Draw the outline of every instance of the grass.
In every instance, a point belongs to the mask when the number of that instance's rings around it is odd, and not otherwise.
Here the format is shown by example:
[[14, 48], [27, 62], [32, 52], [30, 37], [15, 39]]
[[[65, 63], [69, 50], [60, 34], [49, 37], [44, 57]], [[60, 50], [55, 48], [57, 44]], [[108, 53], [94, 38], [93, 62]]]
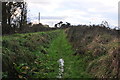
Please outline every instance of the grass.
[[[41, 70], [42, 70], [41, 68], [37, 67], [38, 64], [34, 61], [36, 61], [40, 58], [45, 56], [46, 55], [41, 52], [42, 51], [46, 49], [47, 48], [45, 48], [56, 35], [57, 37], [58, 30], [55, 31], [47, 32], [27, 33], [29, 34], [16, 34], [8, 36], [3, 36], [3, 42], [2, 40], [3, 46], [2, 50], [3, 52], [3, 68], [4, 66], [3, 71], [3, 76], [6, 75], [8, 76], [6, 77], [11, 77], [11, 78], [15, 77], [20, 78], [24, 78], [22, 77], [29, 78], [26, 76], [33, 77], [35, 76], [33, 75], [35, 71], [30, 71], [34, 68], [36, 68], [42, 72]], [[29, 66], [29, 70], [28, 71], [24, 70], [21, 70], [24, 65], [21, 66], [21, 64], [27, 64], [24, 66]], [[26, 72], [26, 74], [23, 74], [23, 72]], [[38, 65], [41, 66], [41, 65], [42, 64]], [[17, 68], [18, 67], [20, 68]]]
[[[89, 64], [85, 61], [90, 57], [80, 56], [75, 56], [73, 55], [74, 51], [71, 46], [66, 37], [67, 36], [64, 32], [64, 30], [54, 30], [56, 31], [42, 32], [33, 33], [21, 34], [16, 34], [9, 36], [3, 36], [3, 74], [4, 78], [6, 77], [14, 77], [23, 79], [34, 78], [57, 78], [57, 77], [59, 73], [59, 63], [57, 62], [61, 57], [64, 61], [64, 69], [63, 78], [88, 78], [92, 77], [86, 72], [86, 66]], [[7, 64], [8, 62], [9, 64], [9, 65]], [[11, 67], [8, 66], [11, 65]], [[11, 75], [12, 72], [12, 76]]]
[[[110, 30], [104, 29], [101, 26], [101, 30], [99, 27], [87, 27], [83, 26], [85, 27], [72, 27], [68, 29], [67, 30], [66, 28], [64, 33], [64, 29], [62, 29], [44, 32], [40, 32], [21, 34], [16, 34], [4, 36], [2, 37], [0, 35], [0, 42], [2, 38], [3, 38], [2, 44], [3, 43], [2, 49], [3, 61], [2, 59], [3, 66], [2, 64], [3, 70], [3, 78], [12, 78], [23, 79], [28, 80], [32, 78], [55, 78], [58, 76], [59, 72], [59, 63], [57, 62], [61, 57], [64, 61], [64, 72], [62, 78], [82, 78], [86, 79], [95, 77], [97, 78], [101, 78], [106, 77], [106, 78], [119, 76], [118, 74], [119, 72], [117, 66], [118, 66], [117, 62], [119, 62], [119, 54], [118, 50], [120, 50], [118, 46], [120, 42], [117, 39], [116, 32]], [[114, 63], [116, 64], [114, 66], [113, 62]], [[115, 68], [111, 68], [111, 66], [113, 67]]]
[[85, 64], [82, 60], [82, 57], [80, 60], [80, 57], [78, 61], [77, 59], [79, 58], [77, 56], [73, 56], [74, 50], [73, 52], [72, 47], [69, 43], [66, 37], [66, 33], [65, 35], [64, 31], [60, 31], [59, 34], [59, 36], [51, 42], [50, 47], [48, 50], [48, 57], [49, 55], [48, 61], [50, 61], [50, 62], [49, 66], [51, 64], [55, 65], [50, 67], [54, 67], [53, 70], [54, 68], [54, 72], [49, 73], [48, 77], [51, 78], [51, 77], [54, 78], [58, 75], [58, 67], [59, 69], [57, 61], [61, 58], [65, 61], [64, 67], [64, 71], [63, 75], [64, 74], [63, 78], [86, 78], [88, 77], [89, 79], [90, 75], [89, 75], [85, 72], [84, 65]]

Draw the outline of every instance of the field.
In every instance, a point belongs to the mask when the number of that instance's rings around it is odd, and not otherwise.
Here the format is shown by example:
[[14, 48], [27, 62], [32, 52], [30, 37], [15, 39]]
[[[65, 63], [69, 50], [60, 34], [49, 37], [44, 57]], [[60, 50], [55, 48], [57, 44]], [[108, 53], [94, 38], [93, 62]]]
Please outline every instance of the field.
[[[2, 40], [3, 46], [2, 48], [3, 52], [3, 61], [2, 59], [3, 65], [3, 78], [15, 78], [19, 79], [40, 78], [57, 78], [59, 74], [59, 65], [58, 60], [63, 58], [64, 62], [64, 70], [62, 76], [62, 78], [93, 78], [97, 77], [98, 78], [119, 77], [118, 69], [119, 69], [117, 62], [119, 61], [119, 55], [117, 51], [119, 50], [117, 38], [115, 33], [112, 34], [105, 31], [101, 32], [101, 31], [96, 34], [94, 33], [90, 30], [85, 28], [85, 29], [74, 27], [76, 28], [71, 28], [61, 29], [43, 32], [39, 32], [22, 34], [16, 34], [5, 36], [3, 36], [3, 42]], [[82, 34], [85, 30], [89, 30], [89, 32]], [[98, 29], [91, 29], [95, 31]], [[115, 55], [117, 56], [115, 58], [114, 54]], [[113, 61], [114, 58], [114, 63]]]

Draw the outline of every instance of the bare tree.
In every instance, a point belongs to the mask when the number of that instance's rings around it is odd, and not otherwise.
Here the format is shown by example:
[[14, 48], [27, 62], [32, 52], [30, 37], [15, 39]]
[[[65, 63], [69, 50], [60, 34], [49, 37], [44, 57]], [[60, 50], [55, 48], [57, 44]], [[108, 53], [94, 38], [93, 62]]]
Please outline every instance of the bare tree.
[[107, 21], [102, 21], [101, 26], [104, 27], [109, 27], [109, 25]]
[[22, 2], [2, 2], [2, 20], [3, 34], [5, 33], [6, 34], [15, 32], [15, 29], [18, 28], [21, 30], [22, 30], [23, 26], [27, 21], [27, 7], [25, 2], [24, 1]]

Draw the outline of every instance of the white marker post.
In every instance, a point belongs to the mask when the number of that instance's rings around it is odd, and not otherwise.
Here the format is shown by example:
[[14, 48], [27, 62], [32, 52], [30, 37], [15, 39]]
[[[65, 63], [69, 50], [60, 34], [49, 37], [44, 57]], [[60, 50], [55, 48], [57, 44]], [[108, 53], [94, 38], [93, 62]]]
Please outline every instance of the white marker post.
[[58, 60], [59, 66], [59, 73], [58, 78], [62, 78], [64, 70], [64, 60], [62, 58]]

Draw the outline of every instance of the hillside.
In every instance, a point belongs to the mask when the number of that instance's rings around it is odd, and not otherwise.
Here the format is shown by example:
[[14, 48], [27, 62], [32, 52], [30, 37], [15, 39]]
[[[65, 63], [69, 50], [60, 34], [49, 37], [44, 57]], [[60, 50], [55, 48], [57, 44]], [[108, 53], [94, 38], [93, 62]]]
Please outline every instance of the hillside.
[[86, 70], [87, 72], [97, 78], [120, 78], [120, 72], [119, 74], [120, 68], [119, 69], [120, 63], [120, 42], [119, 37], [120, 39], [119, 31], [103, 27], [97, 26], [90, 26], [92, 27], [84, 26], [85, 27], [79, 26], [75, 26], [77, 27], [73, 27], [66, 29], [66, 32], [68, 36], [69, 40], [75, 51], [74, 55], [80, 56], [84, 56], [86, 58], [84, 63], [87, 63]]
[[[7, 36], [3, 36], [3, 42], [2, 40], [3, 48], [2, 46], [3, 56], [3, 61], [2, 59], [3, 66], [2, 64], [3, 70], [3, 77], [14, 78], [24, 78], [22, 77], [28, 78], [32, 78], [30, 77], [35, 78], [33, 77], [37, 75], [35, 74], [39, 74], [37, 76], [39, 75], [39, 77], [42, 76], [44, 77], [45, 74], [39, 73], [36, 72], [40, 71], [38, 72], [43, 72], [45, 73], [46, 67], [48, 66], [44, 65], [44, 59], [46, 62], [46, 57], [48, 56], [44, 54], [47, 54], [47, 51], [46, 51], [49, 46], [49, 45], [51, 41], [52, 40], [57, 36], [59, 31], [53, 31], [51, 32], [40, 32], [34, 33], [20, 34], [16, 34]], [[44, 71], [41, 71], [42, 70]]]
[[120, 63], [120, 54], [119, 56], [120, 49], [119, 45], [120, 41], [118, 40], [119, 36], [118, 35], [118, 31], [101, 27], [93, 27], [83, 26], [85, 27], [78, 26], [70, 27], [68, 28], [55, 30], [44, 32], [40, 32], [21, 34], [16, 34], [5, 36], [3, 36], [2, 46], [3, 56], [3, 61], [2, 59], [3, 65], [2, 64], [3, 70], [3, 78], [17, 78], [21, 79], [42, 78], [59, 78], [60, 68], [58, 61], [60, 59], [64, 59], [63, 72], [61, 75], [62, 78], [112, 78], [116, 78], [120, 77], [120, 72], [119, 74], [120, 68], [119, 69]]

